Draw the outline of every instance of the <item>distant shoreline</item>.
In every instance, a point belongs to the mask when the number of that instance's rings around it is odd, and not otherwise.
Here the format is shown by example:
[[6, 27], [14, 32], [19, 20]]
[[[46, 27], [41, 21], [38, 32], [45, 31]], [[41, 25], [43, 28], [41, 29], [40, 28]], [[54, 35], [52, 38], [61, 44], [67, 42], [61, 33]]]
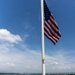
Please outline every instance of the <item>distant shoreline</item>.
[[[0, 73], [0, 75], [42, 75], [42, 73]], [[45, 75], [75, 75], [75, 73], [48, 73]]]

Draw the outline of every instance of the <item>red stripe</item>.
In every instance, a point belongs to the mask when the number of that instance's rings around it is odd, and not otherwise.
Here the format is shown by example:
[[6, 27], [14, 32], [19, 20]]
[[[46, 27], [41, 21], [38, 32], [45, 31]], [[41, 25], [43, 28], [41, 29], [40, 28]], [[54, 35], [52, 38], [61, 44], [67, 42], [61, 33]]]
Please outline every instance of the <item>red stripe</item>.
[[47, 36], [51, 36], [57, 43], [58, 39], [57, 39], [53, 36], [44, 28], [44, 31], [49, 35]]
[[55, 20], [52, 14], [50, 16]]
[[[61, 35], [58, 29], [54, 28], [53, 25], [54, 24], [50, 24], [48, 21], [48, 23], [53, 31], [59, 36], [61, 37]], [[57, 30], [58, 30], [58, 31], [57, 32]]]
[[50, 20], [54, 26], [58, 29], [59, 29], [55, 21], [52, 17], [53, 16], [50, 16]]
[[[53, 36], [59, 40], [60, 39], [56, 36], [57, 34], [52, 32], [50, 28], [51, 27], [47, 27], [49, 26], [45, 23], [44, 24], [48, 29], [52, 35]], [[55, 34], [56, 34], [56, 35], [55, 36]]]
[[44, 33], [44, 34], [48, 39], [52, 41], [54, 45], [56, 44], [53, 40]]
[[45, 11], [44, 12], [44, 21], [45, 19], [44, 24], [44, 32], [45, 36], [55, 44], [56, 44], [59, 39], [61, 36], [59, 29], [55, 20], [52, 14], [49, 10], [44, 0], [45, 5], [44, 6]]
[[55, 31], [51, 28], [50, 24], [45, 21], [46, 25], [56, 37], [59, 38], [59, 34], [58, 36], [56, 32], [53, 32]]
[[59, 40], [55, 38], [55, 37], [48, 33], [49, 32], [45, 29], [44, 28], [45, 31], [48, 35], [49, 36], [55, 41], [57, 42]]

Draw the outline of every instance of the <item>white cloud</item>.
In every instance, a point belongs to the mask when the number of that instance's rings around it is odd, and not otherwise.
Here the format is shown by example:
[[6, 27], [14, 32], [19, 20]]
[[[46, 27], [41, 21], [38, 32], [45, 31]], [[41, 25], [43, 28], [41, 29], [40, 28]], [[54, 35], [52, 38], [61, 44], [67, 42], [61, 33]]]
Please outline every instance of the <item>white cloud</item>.
[[[41, 52], [35, 50], [31, 50], [27, 47], [22, 48], [22, 49], [26, 49], [22, 51], [18, 49], [11, 44], [12, 45], [8, 44], [4, 44], [4, 47], [3, 45], [4, 48], [1, 48], [2, 44], [0, 47], [0, 71], [2, 69], [7, 71], [8, 72], [13, 72], [11, 71], [16, 72], [22, 72], [20, 73], [24, 72], [22, 73], [27, 72], [29, 73], [30, 72], [41, 72], [42, 71], [41, 68], [42, 70], [41, 59]], [[45, 56], [46, 58], [46, 72], [54, 72], [52, 73], [56, 72], [60, 72], [58, 71], [63, 72], [68, 72], [69, 70], [69, 72], [73, 70], [74, 68], [75, 70], [75, 64], [71, 62], [72, 61], [68, 58], [70, 57], [67, 57], [62, 53], [60, 51], [58, 52], [53, 53], [56, 54], [51, 56], [46, 54]], [[75, 59], [75, 57], [72, 58]], [[6, 69], [7, 68], [9, 69]]]
[[10, 43], [19, 43], [17, 42], [22, 41], [21, 37], [19, 35], [15, 35], [9, 32], [8, 30], [4, 29], [0, 29], [0, 40], [2, 41], [6, 41]]
[[15, 64], [13, 63], [8, 63], [10, 62], [3, 64], [4, 66], [11, 67], [15, 67]]
[[[26, 72], [30, 73], [28, 72], [35, 72], [33, 73], [38, 72], [42, 72], [42, 68], [41, 57], [41, 50], [32, 50], [28, 48], [29, 47], [25, 45], [27, 44], [19, 43], [17, 44], [17, 48], [14, 44], [14, 43], [18, 43], [17, 42], [22, 40], [22, 39], [17, 37], [17, 36], [12, 34], [8, 31], [5, 29], [0, 29], [0, 40], [5, 42], [1, 43], [0, 44], [0, 71], [3, 70], [1, 71], [8, 72], [18, 72], [22, 73]], [[46, 72], [54, 72], [52, 73], [57, 72], [69, 72], [67, 71], [72, 72], [74, 72], [75, 66], [75, 57], [73, 57], [67, 56], [63, 50], [60, 50], [56, 52], [52, 52], [54, 53], [50, 55], [46, 54], [45, 56], [46, 62], [45, 61], [46, 65]], [[12, 41], [7, 38], [8, 36], [13, 40], [15, 41]], [[17, 40], [11, 37], [11, 36], [15, 36], [17, 39]], [[19, 34], [18, 36], [20, 37]], [[2, 38], [3, 36], [3, 40]], [[6, 38], [4, 38], [5, 36]]]

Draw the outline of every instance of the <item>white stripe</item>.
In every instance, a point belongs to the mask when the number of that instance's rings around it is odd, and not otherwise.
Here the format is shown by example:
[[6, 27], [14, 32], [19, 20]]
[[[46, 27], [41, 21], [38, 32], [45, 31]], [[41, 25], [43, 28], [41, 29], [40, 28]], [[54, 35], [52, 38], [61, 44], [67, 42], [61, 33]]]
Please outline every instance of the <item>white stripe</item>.
[[[45, 28], [53, 38], [54, 39], [57, 41], [58, 41], [58, 39], [52, 35], [46, 26], [45, 27]], [[46, 32], [46, 31], [45, 30], [45, 32]]]
[[48, 21], [55, 30], [60, 34], [60, 33], [59, 29], [56, 28], [53, 24], [53, 22], [52, 24], [50, 20], [48, 20]]
[[45, 33], [47, 36], [48, 37], [55, 43], [56, 43], [56, 40], [55, 40], [45, 32]]
[[50, 19], [56, 24], [57, 28], [58, 26], [55, 20], [50, 16]]
[[[53, 30], [47, 22], [45, 20], [45, 22], [52, 32], [53, 34], [59, 38], [60, 38]], [[45, 25], [44, 24], [44, 26], [45, 26]]]

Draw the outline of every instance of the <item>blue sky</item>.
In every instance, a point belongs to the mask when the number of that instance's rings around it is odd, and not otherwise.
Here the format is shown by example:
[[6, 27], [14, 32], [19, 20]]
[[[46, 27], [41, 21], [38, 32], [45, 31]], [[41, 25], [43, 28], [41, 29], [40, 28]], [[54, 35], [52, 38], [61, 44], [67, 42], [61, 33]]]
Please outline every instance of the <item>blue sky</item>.
[[[40, 0], [0, 0], [0, 42], [0, 72], [15, 72], [26, 73], [24, 72], [33, 73], [41, 73], [41, 37], [41, 5]], [[46, 67], [46, 71], [47, 73], [62, 72], [74, 72], [75, 66], [75, 30], [75, 0], [46, 0], [46, 2], [56, 21], [58, 25], [61, 32], [62, 37], [60, 39], [56, 45], [53, 45], [53, 43], [45, 37], [45, 51]]]

